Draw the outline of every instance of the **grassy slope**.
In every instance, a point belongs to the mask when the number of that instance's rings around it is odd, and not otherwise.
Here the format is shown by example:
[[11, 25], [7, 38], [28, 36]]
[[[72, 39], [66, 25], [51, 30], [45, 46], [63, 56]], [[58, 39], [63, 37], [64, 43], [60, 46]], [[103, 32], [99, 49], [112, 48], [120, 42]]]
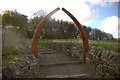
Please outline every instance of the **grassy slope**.
[[23, 38], [22, 41], [24, 43], [24, 47], [20, 48], [16, 48], [18, 49], [14, 48], [7, 49], [3, 51], [2, 52], [2, 67], [6, 67], [7, 64], [13, 62], [11, 63], [15, 63], [11, 60], [18, 59], [22, 59], [24, 54], [25, 56], [26, 54], [31, 52], [29, 51], [31, 50], [27, 49], [28, 44], [29, 45], [31, 44], [29, 43], [25, 43], [29, 41], [27, 38]]
[[[120, 41], [114, 40], [101, 40], [97, 41], [93, 40], [89, 40], [89, 44], [90, 46], [94, 46], [101, 47], [110, 51], [119, 52], [120, 54], [120, 49], [118, 49], [118, 45], [120, 45]], [[39, 44], [43, 45], [47, 42], [77, 42], [81, 44], [82, 45], [83, 45], [82, 42], [82, 40], [72, 39], [55, 39], [53, 40], [41, 40], [40, 39]], [[120, 47], [119, 46], [119, 48], [120, 48]]]

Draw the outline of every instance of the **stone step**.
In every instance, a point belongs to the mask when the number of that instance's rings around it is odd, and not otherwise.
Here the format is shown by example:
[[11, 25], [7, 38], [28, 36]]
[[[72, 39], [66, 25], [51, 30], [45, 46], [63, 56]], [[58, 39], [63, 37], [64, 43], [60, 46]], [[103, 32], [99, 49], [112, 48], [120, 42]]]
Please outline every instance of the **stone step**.
[[49, 54], [56, 53], [56, 51], [49, 49], [38, 49], [39, 53], [42, 54]]
[[43, 77], [44, 78], [91, 78], [92, 76], [88, 74], [76, 74], [74, 75], [55, 75]]
[[65, 56], [66, 55], [59, 54], [53, 53], [55, 54], [48, 54], [44, 53], [46, 54], [40, 54], [40, 61], [41, 65], [52, 65], [56, 64], [54, 65], [58, 64], [62, 64], [67, 63], [65, 64], [76, 63], [80, 63], [81, 61], [74, 60], [73, 58]]
[[40, 77], [44, 77], [56, 75], [69, 75], [82, 74], [88, 74], [92, 76], [95, 76], [95, 72], [87, 66], [83, 64], [71, 64], [67, 65], [63, 65], [55, 66], [50, 66], [44, 67], [46, 66], [40, 67]]
[[57, 66], [65, 65], [78, 64], [82, 64], [82, 62], [77, 61], [75, 62], [71, 62], [65, 63], [65, 62], [53, 64], [40, 64], [40, 67], [44, 67]]
[[40, 57], [40, 76], [38, 77], [43, 78], [75, 78], [79, 77], [77, 78], [86, 77], [84, 78], [89, 77], [94, 78], [96, 74], [95, 75], [95, 71], [88, 66], [89, 65], [84, 64], [83, 65], [81, 61], [66, 55], [63, 53], [53, 50], [47, 49], [47, 48], [45, 49], [41, 48], [43, 49], [39, 49], [40, 55], [39, 53]]

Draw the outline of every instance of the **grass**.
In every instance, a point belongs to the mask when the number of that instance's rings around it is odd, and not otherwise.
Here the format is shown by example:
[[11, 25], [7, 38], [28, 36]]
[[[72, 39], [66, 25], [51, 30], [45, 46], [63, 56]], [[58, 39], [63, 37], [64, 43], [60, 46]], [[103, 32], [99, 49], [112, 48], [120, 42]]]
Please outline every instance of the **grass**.
[[2, 67], [6, 66], [6, 65], [12, 61], [14, 59], [18, 59], [23, 57], [23, 55], [26, 55], [24, 54], [29, 53], [29, 50], [27, 48], [26, 44], [29, 44], [26, 42], [30, 42], [26, 40], [28, 39], [26, 38], [16, 31], [8, 30], [3, 30], [3, 35], [5, 35], [1, 38], [3, 38], [2, 49]]
[[4, 67], [9, 63], [13, 61], [11, 60], [18, 59], [22, 58], [23, 52], [24, 54], [23, 50], [19, 49], [13, 49], [15, 48], [11, 49], [8, 49], [3, 51], [2, 54], [2, 67]]
[[53, 40], [49, 40], [45, 39], [43, 40], [39, 40], [39, 44], [43, 46], [44, 45], [48, 42], [53, 42]]
[[21, 55], [16, 55], [12, 54], [7, 56], [2, 56], [2, 66], [3, 68], [7, 66], [7, 64], [12, 63], [10, 62], [14, 63], [11, 61], [15, 59], [19, 59], [23, 58], [19, 56]]
[[30, 52], [29, 48], [28, 50], [27, 47], [23, 47], [25, 48], [17, 48], [19, 49], [13, 48], [7, 49], [3, 51], [2, 52], [2, 67], [5, 67], [7, 64], [12, 62], [13, 64], [13, 61], [11, 60], [18, 59], [22, 59], [24, 55], [29, 54], [27, 53], [31, 53]]
[[[116, 40], [98, 40], [100, 41], [93, 40], [89, 40], [89, 45], [92, 46], [101, 47], [110, 51], [112, 51], [120, 53], [120, 48], [119, 50], [120, 47], [119, 48], [118, 45], [120, 46], [120, 42], [120, 41]], [[83, 45], [82, 40], [76, 39], [57, 39], [51, 40], [47, 40], [41, 39], [43, 40], [39, 40], [39, 44], [42, 45], [43, 45], [48, 42], [71, 42], [75, 43], [76, 42], [81, 44], [82, 45]]]
[[99, 41], [89, 41], [90, 46], [94, 46], [101, 47], [110, 51], [112, 51], [120, 53], [120, 50], [118, 46], [119, 44], [119, 42], [114, 40], [101, 40]]

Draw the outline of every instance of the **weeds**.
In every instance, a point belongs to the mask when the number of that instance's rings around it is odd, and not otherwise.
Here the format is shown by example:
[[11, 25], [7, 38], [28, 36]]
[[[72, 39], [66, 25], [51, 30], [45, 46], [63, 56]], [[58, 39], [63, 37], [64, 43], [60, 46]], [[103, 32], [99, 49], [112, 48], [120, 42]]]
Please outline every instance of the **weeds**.
[[4, 66], [8, 63], [13, 59], [16, 58], [18, 58], [23, 57], [21, 56], [29, 52], [29, 50], [25, 47], [25, 43], [26, 41], [25, 37], [22, 36], [19, 32], [12, 30], [6, 29], [8, 30], [3, 30], [2, 37], [2, 58], [3, 66]]

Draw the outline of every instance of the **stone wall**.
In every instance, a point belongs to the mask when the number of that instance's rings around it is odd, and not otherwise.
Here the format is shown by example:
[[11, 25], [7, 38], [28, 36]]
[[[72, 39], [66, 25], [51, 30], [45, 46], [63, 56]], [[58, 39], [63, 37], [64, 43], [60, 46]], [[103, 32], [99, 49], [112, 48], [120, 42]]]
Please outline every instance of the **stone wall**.
[[64, 53], [67, 55], [74, 57], [82, 61], [80, 62], [83, 62], [83, 50], [80, 44], [76, 43], [66, 42], [48, 42], [50, 43], [46, 43], [45, 46], [45, 47], [53, 49]]
[[25, 58], [22, 59], [16, 59], [14, 60], [10, 63], [4, 68], [3, 67], [2, 74], [2, 78], [36, 78], [39, 74], [39, 70], [40, 72], [39, 67], [39, 60], [32, 55], [33, 54], [30, 54], [23, 57]]
[[[120, 78], [120, 53], [117, 53], [109, 51], [99, 47], [96, 47], [92, 46], [87, 54], [86, 57], [87, 64], [88, 64], [93, 67], [96, 71], [97, 72], [97, 76], [101, 78], [101, 77], [108, 78]], [[79, 59], [79, 60], [83, 62], [83, 50], [80, 44], [76, 43], [72, 43], [68, 42], [69, 43], [63, 42], [50, 42], [45, 45], [45, 46], [49, 48], [50, 48], [66, 53], [66, 54]]]
[[116, 53], [111, 51], [109, 51], [100, 47], [98, 47], [92, 46], [90, 50], [89, 51], [89, 57], [87, 57], [87, 63], [93, 66], [97, 72], [97, 74], [99, 77], [112, 78], [120, 78], [120, 53]]

